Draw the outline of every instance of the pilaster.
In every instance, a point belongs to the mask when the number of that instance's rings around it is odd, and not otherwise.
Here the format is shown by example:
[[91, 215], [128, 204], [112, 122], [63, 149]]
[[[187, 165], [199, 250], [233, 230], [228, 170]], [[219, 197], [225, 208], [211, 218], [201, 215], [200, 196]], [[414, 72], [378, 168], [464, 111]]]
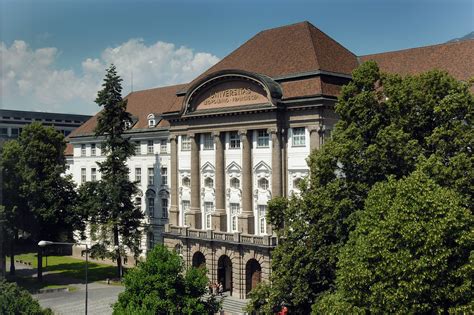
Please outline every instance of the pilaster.
[[177, 139], [177, 135], [172, 135], [169, 137], [171, 148], [171, 167], [170, 174], [171, 172], [170, 182], [171, 186], [170, 195], [171, 200], [170, 205], [169, 223], [172, 225], [179, 226], [179, 204], [178, 199], [179, 201], [178, 194], [178, 160]]
[[212, 226], [213, 230], [220, 231], [227, 231], [227, 218], [225, 208], [225, 159], [223, 137], [225, 133], [218, 132], [213, 132], [214, 141], [215, 145], [215, 166], [216, 170], [215, 185], [216, 202], [215, 207], [215, 211], [212, 215]]
[[186, 214], [186, 221], [191, 228], [202, 228], [200, 197], [201, 186], [200, 183], [200, 161], [199, 148], [198, 135], [193, 133], [188, 135], [190, 139], [191, 143], [191, 199], [190, 210]]
[[239, 229], [242, 233], [247, 234], [254, 234], [254, 217], [252, 203], [252, 165], [251, 138], [251, 132], [246, 130], [240, 130], [239, 135], [241, 136], [242, 154], [242, 213], [243, 214], [239, 215], [238, 222]]

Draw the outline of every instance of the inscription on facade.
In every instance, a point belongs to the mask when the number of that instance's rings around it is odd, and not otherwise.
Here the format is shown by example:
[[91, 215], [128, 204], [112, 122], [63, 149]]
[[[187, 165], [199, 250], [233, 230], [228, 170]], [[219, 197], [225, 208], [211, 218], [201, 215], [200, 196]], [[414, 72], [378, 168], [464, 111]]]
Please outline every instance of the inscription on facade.
[[268, 102], [266, 95], [266, 93], [262, 87], [252, 82], [236, 80], [227, 80], [211, 87], [204, 91], [194, 99], [192, 107], [196, 110], [213, 109], [223, 107], [230, 107], [263, 103]]
[[252, 93], [252, 90], [249, 88], [234, 88], [212, 93], [202, 104], [203, 105], [221, 104], [234, 103], [253, 101], [258, 99], [258, 94]]

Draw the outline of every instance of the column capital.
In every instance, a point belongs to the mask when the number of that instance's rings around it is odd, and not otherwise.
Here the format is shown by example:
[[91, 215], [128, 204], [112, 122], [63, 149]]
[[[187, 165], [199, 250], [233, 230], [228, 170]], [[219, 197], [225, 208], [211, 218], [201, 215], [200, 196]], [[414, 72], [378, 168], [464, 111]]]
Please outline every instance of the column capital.
[[324, 133], [325, 129], [325, 125], [312, 125], [307, 127], [309, 132], [311, 133], [316, 132], [320, 133]]
[[169, 135], [168, 139], [171, 141], [176, 141], [178, 137], [178, 135], [174, 134], [170, 135]]
[[212, 134], [213, 137], [220, 137], [221, 133], [224, 133], [220, 131], [213, 131]]
[[275, 127], [270, 127], [272, 128], [268, 128], [267, 131], [268, 134], [272, 134], [273, 136], [273, 134], [277, 135], [279, 132], [279, 130]]
[[239, 137], [240, 136], [245, 135], [245, 137], [248, 133], [248, 130], [244, 129], [242, 129], [238, 130]]
[[187, 136], [190, 138], [195, 138], [197, 134], [194, 132], [190, 132], [186, 134], [188, 135]]

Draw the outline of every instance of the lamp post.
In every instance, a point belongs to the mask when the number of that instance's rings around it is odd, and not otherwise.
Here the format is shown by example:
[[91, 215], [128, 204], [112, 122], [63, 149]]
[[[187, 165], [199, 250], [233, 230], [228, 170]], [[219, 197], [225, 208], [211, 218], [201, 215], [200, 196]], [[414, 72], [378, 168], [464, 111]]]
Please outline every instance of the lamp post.
[[42, 241], [38, 242], [38, 246], [43, 247], [51, 245], [85, 245], [86, 249], [86, 257], [85, 276], [85, 314], [87, 315], [88, 313], [88, 246], [87, 244], [79, 243], [57, 242], [56, 242], [41, 240]]

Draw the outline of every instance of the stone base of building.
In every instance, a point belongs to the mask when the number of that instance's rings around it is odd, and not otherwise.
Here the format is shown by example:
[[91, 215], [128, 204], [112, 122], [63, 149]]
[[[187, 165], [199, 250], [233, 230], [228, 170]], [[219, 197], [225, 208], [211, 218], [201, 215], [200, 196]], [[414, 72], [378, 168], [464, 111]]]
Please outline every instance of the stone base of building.
[[183, 257], [186, 267], [206, 267], [208, 274], [209, 281], [213, 283], [218, 282], [223, 283], [224, 291], [228, 291], [233, 297], [241, 299], [247, 298], [249, 292], [261, 281], [268, 281], [271, 272], [270, 268], [271, 252], [276, 244], [276, 239], [270, 236], [245, 235], [240, 233], [215, 232], [211, 230], [200, 230], [183, 227], [167, 227], [164, 237], [164, 243], [168, 248], [176, 250]]

